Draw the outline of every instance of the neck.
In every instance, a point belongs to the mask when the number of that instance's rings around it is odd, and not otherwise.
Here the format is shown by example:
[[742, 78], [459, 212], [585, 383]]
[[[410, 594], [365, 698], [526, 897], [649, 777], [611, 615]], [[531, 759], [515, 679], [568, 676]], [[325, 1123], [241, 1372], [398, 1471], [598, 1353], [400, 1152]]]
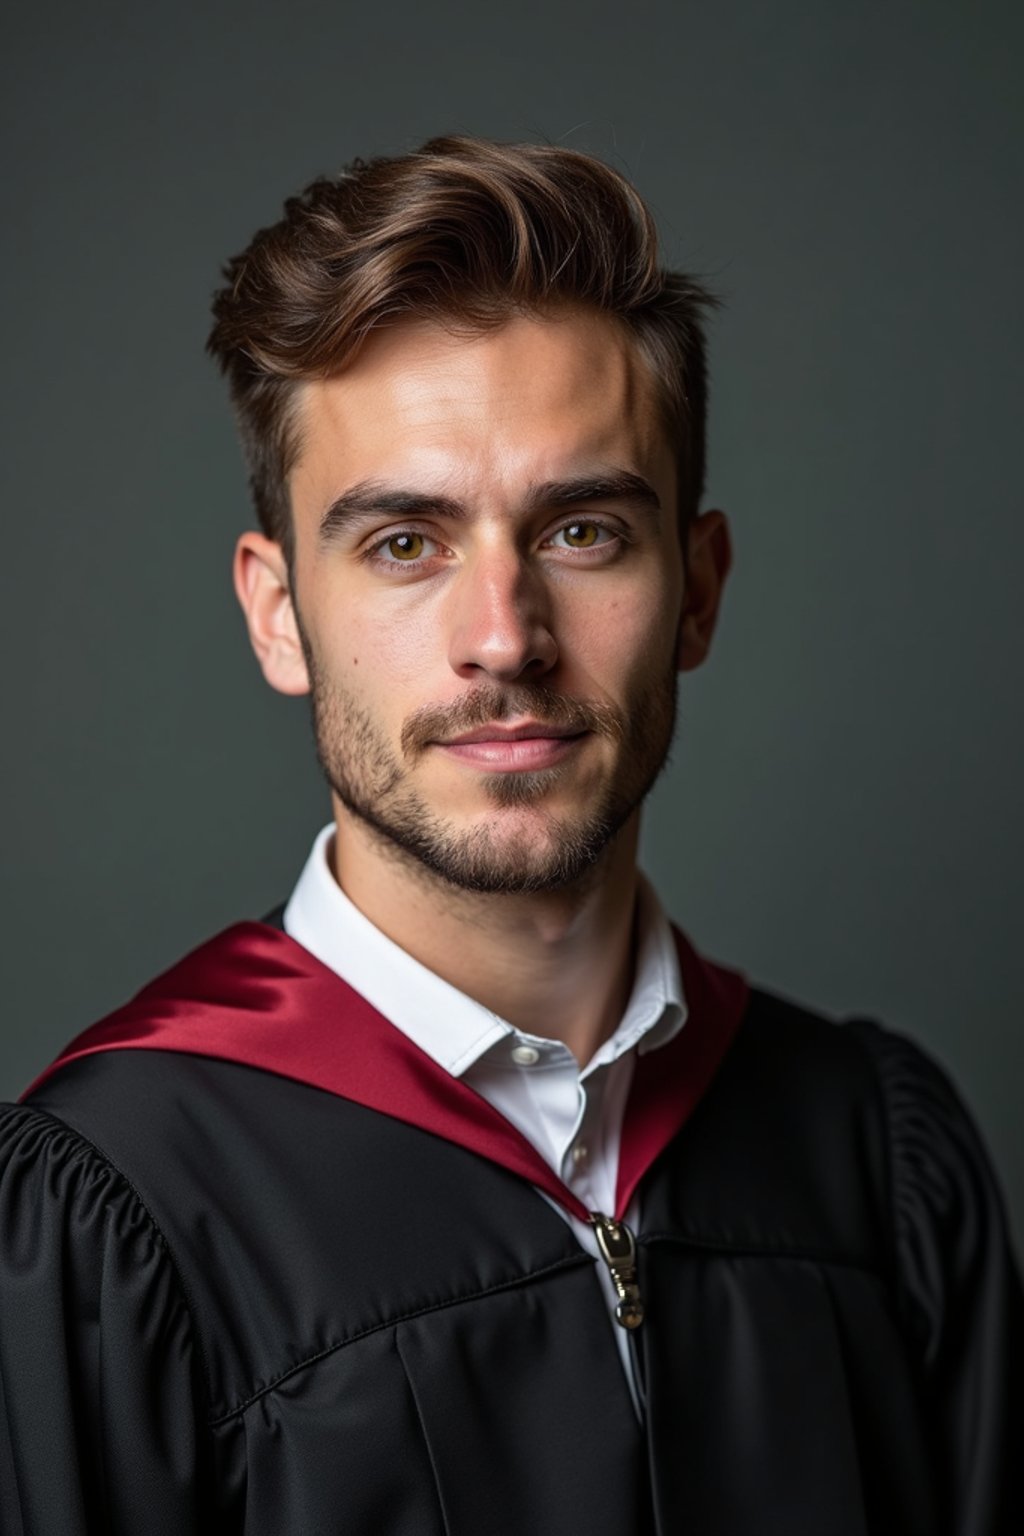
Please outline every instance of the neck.
[[598, 867], [582, 883], [558, 890], [515, 895], [479, 894], [458, 889], [388, 854], [362, 824], [336, 803], [332, 869], [344, 893], [372, 923], [422, 964], [514, 1026], [531, 1034], [563, 1041], [583, 1066], [618, 1025], [632, 989], [634, 963], [633, 922], [636, 902], [639, 813], [635, 814], [610, 844]]

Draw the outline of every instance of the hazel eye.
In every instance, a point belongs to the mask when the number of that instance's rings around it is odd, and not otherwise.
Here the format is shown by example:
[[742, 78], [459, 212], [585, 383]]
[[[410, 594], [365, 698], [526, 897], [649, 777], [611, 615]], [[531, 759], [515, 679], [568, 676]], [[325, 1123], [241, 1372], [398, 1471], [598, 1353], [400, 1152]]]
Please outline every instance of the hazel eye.
[[392, 535], [385, 542], [379, 552], [397, 562], [409, 562], [418, 559], [423, 553], [428, 542], [422, 534], [412, 531]]
[[364, 553], [363, 558], [378, 570], [397, 574], [399, 566], [405, 566], [412, 573], [416, 570], [425, 575], [435, 569], [438, 558], [450, 555], [446, 547], [427, 534], [412, 528], [404, 528], [380, 537]]
[[[585, 549], [593, 547], [603, 540], [605, 542], [614, 537], [603, 525], [595, 522], [582, 520], [564, 526], [556, 532], [552, 540], [556, 547], [566, 547], [576, 549]], [[564, 544], [556, 543], [559, 539], [564, 539]]]

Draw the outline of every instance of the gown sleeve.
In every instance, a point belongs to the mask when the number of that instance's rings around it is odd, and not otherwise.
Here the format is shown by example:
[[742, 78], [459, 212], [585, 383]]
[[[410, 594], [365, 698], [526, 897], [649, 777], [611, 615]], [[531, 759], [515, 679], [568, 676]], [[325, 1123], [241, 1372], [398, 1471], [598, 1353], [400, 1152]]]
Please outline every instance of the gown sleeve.
[[32, 1108], [0, 1106], [0, 1529], [8, 1536], [165, 1536], [191, 1536], [203, 1529], [201, 1484], [206, 1413], [189, 1312], [163, 1238], [131, 1185], [92, 1147], [59, 1121]]
[[945, 1072], [911, 1041], [876, 1026], [865, 1026], [872, 1034], [883, 1086], [888, 1123], [891, 1171], [891, 1205], [900, 1307], [917, 1366], [932, 1449], [935, 1486], [950, 1536], [988, 1536], [1024, 1530], [1024, 1299], [999, 1186], [976, 1126]]

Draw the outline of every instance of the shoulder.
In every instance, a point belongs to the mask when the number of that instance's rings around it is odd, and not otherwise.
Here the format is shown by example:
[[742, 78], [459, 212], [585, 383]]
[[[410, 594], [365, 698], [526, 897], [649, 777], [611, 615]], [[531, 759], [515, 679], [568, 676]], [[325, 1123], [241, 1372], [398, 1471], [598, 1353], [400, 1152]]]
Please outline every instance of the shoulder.
[[138, 1189], [100, 1149], [63, 1120], [34, 1105], [0, 1105], [0, 1286], [13, 1307], [26, 1282], [43, 1305], [50, 1290], [83, 1298], [100, 1298], [121, 1287], [130, 1305], [163, 1317], [170, 1333], [191, 1334], [188, 1303], [166, 1238]]
[[911, 1286], [908, 1270], [921, 1250], [922, 1232], [938, 1241], [966, 1206], [999, 1223], [999, 1191], [976, 1126], [947, 1075], [924, 1048], [892, 1027], [862, 1018], [840, 1019], [760, 987], [753, 987], [742, 1023], [711, 1087], [689, 1122], [670, 1171], [676, 1217], [709, 1241], [729, 1235], [731, 1241], [833, 1255], [891, 1278], [899, 1272]]
[[901, 1030], [867, 1017], [834, 1018], [769, 992], [755, 989], [738, 1041], [734, 1067], [738, 1090], [748, 1108], [754, 1095], [771, 1122], [775, 1136], [837, 1170], [845, 1169], [848, 1188], [859, 1182], [870, 1189], [894, 1267], [911, 1296], [924, 1296], [929, 1261], [941, 1250], [946, 1271], [989, 1240], [1006, 1250], [1008, 1241], [1003, 1197], [985, 1142], [972, 1113], [948, 1072], [926, 1047]]
[[990, 1176], [986, 1147], [969, 1109], [946, 1069], [925, 1046], [900, 1029], [865, 1016], [837, 1018], [764, 989], [754, 988], [736, 1044], [732, 1069], [739, 1083], [777, 1101], [781, 1115], [795, 1115], [798, 1121], [810, 1116], [818, 1126], [836, 1115], [845, 1131], [856, 1121], [883, 1137], [885, 1169], [896, 1193], [906, 1193], [938, 1160], [953, 1163], [965, 1158]]
[[[778, 1136], [809, 1138], [824, 1149], [834, 1145], [837, 1151], [867, 1129], [873, 1136], [884, 1138], [886, 1109], [878, 1057], [859, 1022], [841, 1019], [757, 985], [751, 989], [746, 1011], [721, 1073], [723, 1092], [736, 1102], [737, 1112], [767, 1127], [771, 1124]], [[876, 1024], [870, 1027], [888, 1039], [892, 1033]], [[879, 1142], [878, 1161], [883, 1159]]]
[[132, 1224], [153, 1225], [135, 1188], [99, 1148], [67, 1122], [40, 1104], [0, 1104], [0, 1188], [6, 1198], [24, 1206], [29, 1217], [41, 1217], [47, 1205], [66, 1205], [94, 1208], [99, 1216], [115, 1210]]
[[890, 1219], [902, 1307], [927, 1359], [933, 1356], [958, 1298], [995, 1290], [1020, 1302], [1020, 1283], [1003, 1193], [984, 1137], [973, 1114], [948, 1072], [931, 1054], [907, 1036], [869, 1020], [854, 1019], [847, 1027], [869, 1053], [877, 1079], [887, 1143]]
[[188, 1135], [219, 1103], [228, 1117], [231, 1097], [245, 1098], [245, 1083], [256, 1075], [242, 1066], [230, 1071], [229, 1063], [258, 1059], [266, 1026], [282, 1017], [285, 1036], [290, 1026], [289, 1002], [307, 979], [305, 961], [320, 973], [315, 961], [283, 931], [279, 907], [259, 921], [243, 920], [205, 940], [182, 956], [111, 1013], [87, 1027], [64, 1048], [21, 1097], [22, 1104], [62, 1122], [132, 1175], [137, 1153], [155, 1143], [167, 1148]]
[[56, 1211], [81, 1230], [93, 1224], [99, 1237], [115, 1231], [121, 1244], [136, 1245], [138, 1257], [155, 1258], [167, 1250], [164, 1236], [134, 1181], [90, 1137], [44, 1104], [29, 1102], [18, 1104], [0, 1104], [0, 1196], [9, 1215], [12, 1210], [23, 1216], [20, 1232], [41, 1236], [42, 1224]]
[[832, 1109], [841, 1107], [877, 1122], [890, 1139], [908, 1152], [920, 1150], [914, 1130], [927, 1128], [933, 1140], [966, 1135], [977, 1141], [969, 1113], [946, 1071], [924, 1046], [896, 1027], [864, 1016], [836, 1017], [763, 988], [754, 987], [736, 1044], [735, 1067], [738, 1076], [768, 1085], [787, 1105], [809, 1098]]

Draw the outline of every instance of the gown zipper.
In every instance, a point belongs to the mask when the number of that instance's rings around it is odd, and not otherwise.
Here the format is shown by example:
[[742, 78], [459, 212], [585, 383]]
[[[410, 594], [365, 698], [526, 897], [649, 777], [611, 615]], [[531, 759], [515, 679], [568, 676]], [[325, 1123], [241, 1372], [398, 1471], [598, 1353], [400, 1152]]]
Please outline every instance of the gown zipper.
[[615, 1310], [616, 1321], [623, 1328], [633, 1332], [644, 1320], [644, 1308], [637, 1277], [636, 1248], [634, 1236], [624, 1222], [615, 1220], [600, 1212], [590, 1212], [590, 1221], [594, 1228], [600, 1252], [607, 1266], [618, 1299]]

